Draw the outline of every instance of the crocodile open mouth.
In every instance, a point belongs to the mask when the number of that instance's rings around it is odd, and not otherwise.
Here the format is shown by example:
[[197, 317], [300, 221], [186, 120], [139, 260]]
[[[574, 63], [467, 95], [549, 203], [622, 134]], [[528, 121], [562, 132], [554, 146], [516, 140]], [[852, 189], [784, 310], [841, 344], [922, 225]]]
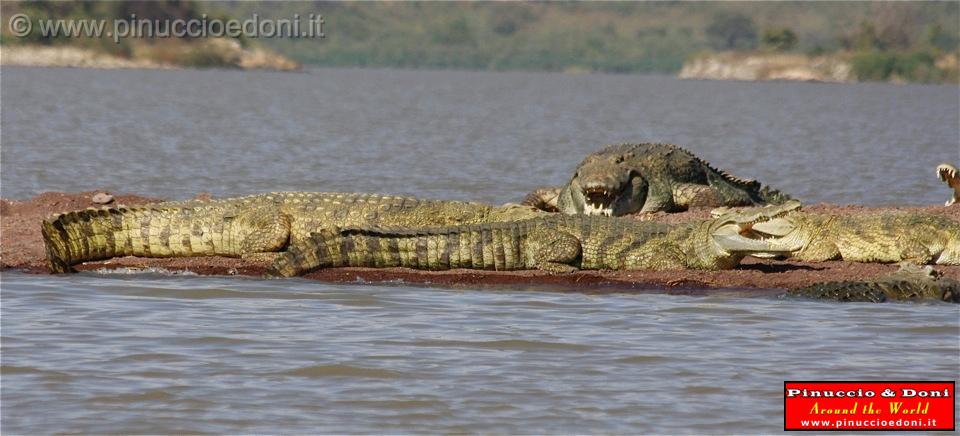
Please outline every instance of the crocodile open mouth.
[[715, 219], [721, 220], [720, 225], [714, 230], [713, 235], [716, 241], [726, 248], [755, 252], [754, 256], [760, 257], [773, 256], [777, 253], [789, 252], [797, 250], [801, 247], [794, 241], [783, 240], [779, 237], [794, 230], [794, 225], [788, 216], [791, 212], [798, 211], [801, 207], [800, 201], [792, 200], [780, 205], [773, 205], [739, 211], [735, 211], [728, 208], [716, 208], [711, 214], [721, 215]]
[[593, 215], [612, 216], [613, 212], [612, 205], [619, 195], [620, 191], [615, 191], [605, 187], [588, 187], [582, 190], [585, 198], [585, 206], [584, 211], [586, 215]]

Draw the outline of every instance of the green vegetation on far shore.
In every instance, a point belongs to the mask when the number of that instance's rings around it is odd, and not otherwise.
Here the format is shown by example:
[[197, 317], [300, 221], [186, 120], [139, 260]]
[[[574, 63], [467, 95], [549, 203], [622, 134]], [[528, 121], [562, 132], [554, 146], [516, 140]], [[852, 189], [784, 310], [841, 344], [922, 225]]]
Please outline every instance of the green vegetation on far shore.
[[282, 3], [265, 11], [261, 3], [230, 4], [232, 13], [283, 16], [298, 13], [323, 13], [327, 35], [323, 41], [287, 40], [265, 41], [273, 48], [304, 63], [313, 65], [501, 70], [636, 72], [676, 73], [691, 57], [704, 52], [798, 53], [812, 56], [835, 54], [852, 64], [853, 73], [859, 80], [956, 81], [955, 68], [937, 68], [936, 62], [957, 52], [960, 41], [960, 2], [676, 2], [460, 3], [352, 2], [326, 4]]
[[[56, 18], [125, 16], [135, 9], [138, 17], [196, 16], [200, 14], [241, 19], [253, 17], [281, 19], [320, 13], [324, 18], [324, 38], [279, 38], [239, 39], [240, 44], [266, 47], [306, 65], [360, 67], [445, 68], [484, 70], [587, 71], [626, 73], [643, 72], [676, 73], [694, 56], [705, 52], [784, 53], [817, 56], [834, 54], [848, 62], [858, 80], [897, 80], [927, 82], [956, 81], [956, 62], [960, 37], [960, 2], [420, 2], [215, 2], [164, 1], [147, 3], [83, 2], [4, 2], [4, 17], [17, 8]], [[88, 45], [124, 56], [136, 55], [128, 42], [120, 43], [60, 41]], [[215, 56], [202, 56], [189, 63], [215, 66], [223, 62]], [[23, 43], [5, 33], [2, 43]], [[61, 43], [56, 41], [34, 41], [45, 44]]]

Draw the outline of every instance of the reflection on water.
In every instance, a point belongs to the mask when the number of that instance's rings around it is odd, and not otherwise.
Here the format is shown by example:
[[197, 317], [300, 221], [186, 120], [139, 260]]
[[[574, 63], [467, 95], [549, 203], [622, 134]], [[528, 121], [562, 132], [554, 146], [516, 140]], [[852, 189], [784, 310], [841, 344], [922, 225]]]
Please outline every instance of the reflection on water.
[[[782, 382], [787, 379], [952, 380], [960, 373], [957, 308], [948, 304], [838, 304], [781, 299], [764, 290], [702, 295], [558, 293], [549, 288], [484, 290], [325, 284], [308, 281], [134, 274], [38, 276], [5, 271], [2, 278], [2, 432], [7, 433], [448, 433], [485, 431], [499, 433], [770, 433], [782, 430]], [[46, 190], [106, 189], [184, 199], [202, 191], [225, 195], [276, 190], [374, 191], [498, 202], [515, 201], [535, 186], [562, 183], [582, 156], [608, 142], [653, 140], [680, 143], [736, 175], [756, 178], [810, 202], [940, 204], [948, 193], [932, 174], [939, 161], [959, 160], [958, 88], [951, 86], [698, 82], [661, 77], [556, 74], [317, 70], [302, 74], [219, 71], [110, 71], [3, 67], [2, 196], [21, 199]]]

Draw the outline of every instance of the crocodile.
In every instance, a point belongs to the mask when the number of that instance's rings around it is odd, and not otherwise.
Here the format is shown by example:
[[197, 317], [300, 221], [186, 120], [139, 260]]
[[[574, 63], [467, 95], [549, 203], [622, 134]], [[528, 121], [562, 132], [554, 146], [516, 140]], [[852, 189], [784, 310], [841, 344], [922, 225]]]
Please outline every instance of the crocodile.
[[558, 204], [558, 200], [562, 187], [538, 187], [524, 198], [521, 202], [522, 205], [527, 205], [546, 212], [557, 213], [561, 212]]
[[799, 202], [792, 201], [784, 204], [753, 209], [751, 213], [734, 213], [703, 221], [679, 225], [672, 225], [629, 218], [555, 214], [547, 216], [507, 222], [421, 228], [346, 227], [338, 230], [315, 232], [306, 244], [294, 245], [277, 257], [267, 275], [282, 277], [294, 276], [322, 267], [358, 266], [369, 267], [404, 267], [433, 270], [462, 268], [492, 270], [518, 270], [537, 269], [553, 273], [567, 273], [582, 269], [628, 270], [633, 269], [727, 269], [735, 267], [744, 256], [752, 252], [791, 251], [798, 247], [774, 242], [759, 241], [742, 236], [752, 225], [791, 213], [800, 207]]
[[939, 165], [936, 169], [936, 171], [938, 178], [954, 190], [953, 195], [949, 200], [945, 202], [945, 206], [949, 206], [960, 202], [960, 171], [955, 166], [945, 163]]
[[326, 228], [337, 228], [345, 226], [422, 226], [481, 223], [527, 218], [547, 213], [525, 206], [511, 205], [496, 207], [478, 203], [457, 201], [425, 200], [407, 197], [346, 193], [277, 192], [206, 201], [198, 200], [167, 202], [133, 207], [119, 206], [69, 212], [55, 215], [43, 221], [41, 229], [45, 245], [49, 269], [54, 273], [73, 272], [73, 264], [128, 255], [151, 257], [223, 256], [267, 260], [290, 245], [307, 239], [311, 233]]
[[846, 302], [882, 302], [894, 300], [937, 300], [956, 303], [960, 303], [960, 281], [946, 277], [929, 266], [922, 267], [911, 263], [902, 263], [899, 270], [892, 274], [874, 279], [859, 281], [844, 281], [820, 283], [788, 290], [788, 295], [820, 299], [834, 300]]
[[676, 145], [657, 143], [611, 145], [589, 155], [577, 166], [575, 173], [566, 185], [560, 188], [540, 188], [527, 197], [523, 204], [538, 206], [546, 210], [555, 209], [567, 214], [620, 216], [638, 212], [644, 213], [661, 211], [670, 212], [681, 211], [694, 206], [741, 206], [782, 203], [790, 199], [788, 195], [765, 186], [754, 180], [742, 179], [715, 168], [692, 153]]
[[[960, 265], [960, 222], [941, 215], [911, 211], [885, 211], [855, 215], [841, 215], [799, 211], [750, 226], [747, 236], [763, 240], [773, 240], [800, 246], [798, 250], [789, 253], [789, 257], [802, 261], [817, 262], [832, 260], [863, 262], [893, 263], [905, 261], [921, 264], [933, 263], [945, 265]], [[737, 212], [728, 208], [718, 208], [711, 213], [715, 216], [726, 215]], [[783, 253], [755, 253], [759, 257], [775, 257]], [[750, 215], [751, 207], [741, 211]]]

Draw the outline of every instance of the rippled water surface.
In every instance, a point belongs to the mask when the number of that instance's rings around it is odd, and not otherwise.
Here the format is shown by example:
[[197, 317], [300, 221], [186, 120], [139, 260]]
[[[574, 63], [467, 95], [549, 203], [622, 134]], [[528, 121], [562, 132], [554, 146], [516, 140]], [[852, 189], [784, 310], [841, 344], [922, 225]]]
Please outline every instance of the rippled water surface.
[[742, 177], [756, 178], [808, 202], [884, 204], [942, 204], [949, 190], [933, 176], [938, 162], [960, 160], [960, 88], [953, 86], [867, 84], [749, 83], [680, 80], [655, 76], [391, 71], [322, 69], [303, 74], [223, 71], [139, 71], [13, 68], [3, 68], [2, 168], [4, 197], [23, 198], [48, 190], [107, 189], [186, 199], [201, 191], [227, 195], [279, 190], [370, 191], [499, 202], [516, 201], [536, 186], [564, 183], [583, 156], [607, 143], [657, 141], [680, 143], [714, 164]]
[[[949, 304], [835, 304], [778, 298], [772, 292], [750, 291], [691, 296], [645, 293], [552, 292], [548, 289], [451, 289], [362, 284], [336, 285], [307, 281], [149, 274], [28, 275], [10, 270], [2, 274], [2, 384], [2, 433], [466, 433], [770, 433], [782, 431], [782, 381], [790, 379], [955, 380], [960, 372], [960, 312]], [[99, 189], [185, 199], [202, 190], [223, 196], [273, 190], [373, 191], [500, 202], [517, 200], [534, 186], [562, 183], [582, 156], [607, 142], [660, 141], [679, 143], [739, 176], [757, 178], [807, 201], [878, 204], [940, 204], [949, 194], [932, 173], [939, 161], [960, 160], [960, 92], [957, 87], [917, 85], [695, 82], [664, 77], [354, 70], [317, 70], [301, 74], [219, 71], [113, 71], [2, 68], [2, 196], [22, 199], [43, 191]]]
[[3, 301], [3, 426], [5, 432], [64, 431], [85, 433], [262, 432], [616, 432], [778, 432], [782, 427], [782, 382], [786, 379], [955, 379], [957, 374], [957, 308], [948, 304], [836, 304], [727, 296], [694, 297], [657, 294], [590, 294], [523, 291], [442, 290], [402, 286], [327, 285], [307, 281], [134, 275], [43, 277], [5, 273]]

